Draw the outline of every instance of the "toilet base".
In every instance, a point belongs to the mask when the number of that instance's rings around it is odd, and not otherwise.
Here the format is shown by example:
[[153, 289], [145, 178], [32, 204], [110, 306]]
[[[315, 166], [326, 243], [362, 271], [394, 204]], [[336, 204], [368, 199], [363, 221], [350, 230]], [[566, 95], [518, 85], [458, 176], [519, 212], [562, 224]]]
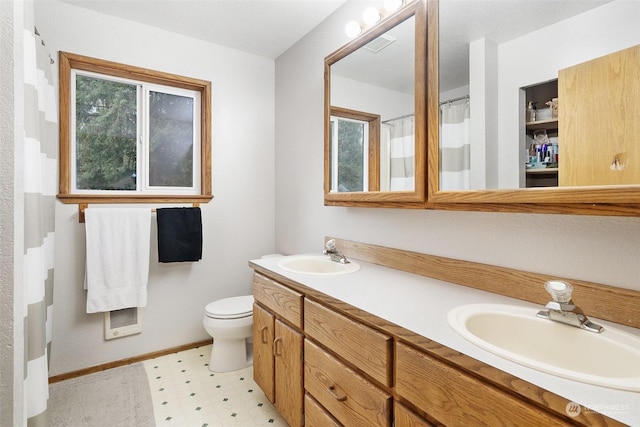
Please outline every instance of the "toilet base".
[[210, 360], [208, 367], [210, 371], [219, 373], [233, 371], [252, 366], [253, 362], [253, 347], [252, 342], [248, 339], [221, 339], [213, 341]]

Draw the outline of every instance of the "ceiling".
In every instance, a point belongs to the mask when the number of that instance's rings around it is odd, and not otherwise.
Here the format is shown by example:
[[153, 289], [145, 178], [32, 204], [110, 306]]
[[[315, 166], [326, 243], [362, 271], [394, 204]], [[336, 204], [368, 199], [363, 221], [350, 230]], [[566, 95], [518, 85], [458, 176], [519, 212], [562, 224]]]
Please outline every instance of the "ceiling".
[[67, 3], [192, 37], [270, 58], [275, 59], [310, 31], [343, 4], [346, 0], [61, 0]]
[[[214, 43], [275, 59], [346, 2], [348, 0], [61, 0], [67, 3]], [[471, 41], [484, 37], [501, 43], [611, 1], [607, 0], [440, 0], [440, 40], [441, 90], [447, 90], [468, 84], [468, 46]], [[349, 0], [365, 5], [379, 3], [381, 0]]]

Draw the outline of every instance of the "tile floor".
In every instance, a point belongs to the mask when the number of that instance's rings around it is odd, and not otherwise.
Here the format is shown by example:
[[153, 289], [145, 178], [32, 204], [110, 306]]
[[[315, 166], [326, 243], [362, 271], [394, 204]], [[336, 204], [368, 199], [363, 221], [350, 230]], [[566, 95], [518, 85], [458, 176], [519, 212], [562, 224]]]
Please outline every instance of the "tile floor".
[[287, 427], [286, 423], [253, 380], [252, 367], [228, 373], [212, 373], [208, 368], [211, 346], [209, 345], [143, 361], [149, 381], [154, 408], [156, 426], [205, 427], [227, 427], [272, 426]]

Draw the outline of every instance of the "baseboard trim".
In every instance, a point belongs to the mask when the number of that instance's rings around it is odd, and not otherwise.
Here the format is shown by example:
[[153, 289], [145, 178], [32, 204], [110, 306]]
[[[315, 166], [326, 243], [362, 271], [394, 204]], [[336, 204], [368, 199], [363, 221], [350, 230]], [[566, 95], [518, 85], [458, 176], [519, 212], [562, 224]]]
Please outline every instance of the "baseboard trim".
[[178, 352], [211, 344], [212, 340], [210, 339], [205, 340], [166, 349], [145, 354], [129, 358], [119, 360], [91, 367], [49, 377], [49, 384], [51, 384], [69, 379], [78, 377], [110, 369], [135, 363], [146, 360], [151, 359]]

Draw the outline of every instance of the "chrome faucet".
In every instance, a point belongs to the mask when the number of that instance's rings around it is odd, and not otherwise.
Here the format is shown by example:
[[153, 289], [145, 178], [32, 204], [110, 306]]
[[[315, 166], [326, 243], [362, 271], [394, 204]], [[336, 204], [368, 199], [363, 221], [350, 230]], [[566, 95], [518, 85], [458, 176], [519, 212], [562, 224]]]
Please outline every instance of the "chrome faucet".
[[331, 257], [331, 261], [338, 262], [342, 264], [347, 264], [351, 262], [345, 256], [336, 249], [336, 244], [335, 239], [331, 239], [326, 242], [325, 248], [322, 253]]
[[545, 288], [551, 295], [553, 300], [546, 304], [547, 310], [542, 310], [537, 313], [537, 316], [580, 328], [593, 332], [601, 333], [604, 329], [603, 327], [590, 321], [581, 309], [573, 303], [571, 296], [573, 289], [570, 284], [562, 281], [549, 281], [545, 283]]

